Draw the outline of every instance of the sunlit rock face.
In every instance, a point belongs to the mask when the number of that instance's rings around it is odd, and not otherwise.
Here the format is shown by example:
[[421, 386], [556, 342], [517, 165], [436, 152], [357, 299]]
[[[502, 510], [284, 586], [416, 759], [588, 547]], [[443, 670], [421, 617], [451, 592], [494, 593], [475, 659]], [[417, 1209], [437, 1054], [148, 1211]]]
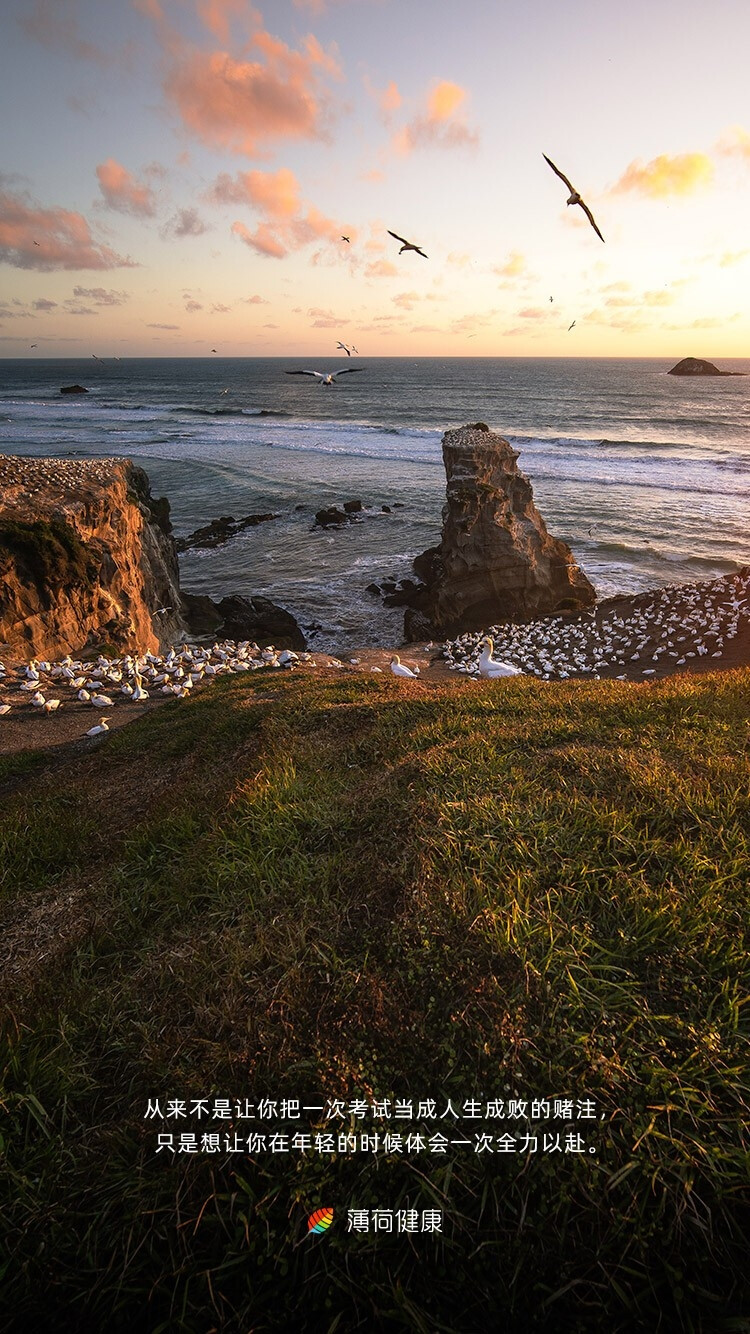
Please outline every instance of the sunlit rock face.
[[67, 460], [0, 457], [0, 645], [5, 653], [50, 658], [100, 643], [125, 650], [156, 651], [170, 643], [182, 628], [178, 567], [167, 501], [152, 498], [146, 473], [126, 459]]
[[445, 432], [442, 444], [447, 481], [447, 500], [444, 509], [441, 545], [417, 560], [417, 568], [426, 584], [417, 604], [406, 613], [406, 638], [419, 638], [428, 633], [439, 638], [481, 628], [506, 620], [521, 620], [554, 612], [579, 610], [595, 603], [596, 593], [566, 544], [550, 535], [534, 502], [531, 484], [517, 466], [517, 453], [505, 439], [480, 423]]

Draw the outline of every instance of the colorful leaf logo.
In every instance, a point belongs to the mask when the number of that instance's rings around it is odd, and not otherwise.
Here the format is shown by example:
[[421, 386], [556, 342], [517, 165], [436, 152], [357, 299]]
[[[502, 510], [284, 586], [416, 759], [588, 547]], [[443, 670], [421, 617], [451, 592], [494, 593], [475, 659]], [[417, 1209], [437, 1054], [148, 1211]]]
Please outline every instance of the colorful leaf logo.
[[312, 1233], [319, 1234], [326, 1232], [330, 1227], [333, 1221], [334, 1212], [333, 1208], [322, 1208], [313, 1212], [308, 1219], [308, 1235]]

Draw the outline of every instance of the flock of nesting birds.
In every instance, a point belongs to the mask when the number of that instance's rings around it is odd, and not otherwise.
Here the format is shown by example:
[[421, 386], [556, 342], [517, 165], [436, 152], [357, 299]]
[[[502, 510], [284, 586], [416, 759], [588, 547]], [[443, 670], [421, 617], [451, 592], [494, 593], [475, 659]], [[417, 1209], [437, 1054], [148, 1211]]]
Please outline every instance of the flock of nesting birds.
[[[447, 643], [442, 650], [449, 669], [480, 679], [525, 674], [552, 681], [584, 676], [599, 680], [604, 675], [623, 680], [638, 675], [648, 679], [662, 668], [674, 669], [687, 665], [690, 660], [703, 657], [722, 658], [727, 645], [750, 623], [750, 571], [746, 569], [716, 580], [690, 585], [671, 585], [640, 597], [635, 603], [589, 610], [572, 619], [558, 615], [526, 624], [510, 623], [491, 627], [489, 633], [466, 633]], [[502, 660], [492, 657], [493, 648], [502, 652]]]
[[[0, 716], [7, 716], [19, 709], [34, 708], [46, 715], [55, 714], [68, 703], [87, 705], [99, 713], [99, 722], [85, 731], [85, 736], [94, 737], [108, 731], [111, 715], [102, 713], [120, 703], [142, 703], [159, 696], [186, 699], [194, 689], [219, 677], [269, 668], [286, 669], [317, 665], [311, 653], [260, 647], [254, 642], [225, 640], [209, 646], [182, 645], [181, 649], [172, 648], [165, 654], [124, 655], [120, 659], [99, 655], [95, 661], [74, 660], [69, 654], [56, 663], [36, 658], [14, 670], [15, 681], [11, 681], [4, 665], [0, 662], [0, 685], [13, 693], [13, 704], [0, 704]], [[332, 659], [334, 665], [343, 666], [338, 659]]]
[[[750, 625], [750, 570], [745, 570], [694, 586], [673, 585], [642, 596], [634, 603], [616, 603], [569, 618], [559, 615], [526, 624], [509, 623], [493, 627], [488, 633], [466, 633], [442, 646], [440, 650], [450, 669], [476, 679], [495, 680], [524, 674], [547, 680], [609, 676], [619, 680], [654, 676], [661, 667], [674, 670], [699, 657], [723, 658], [726, 646]], [[226, 640], [206, 646], [184, 644], [161, 654], [131, 654], [86, 661], [67, 655], [58, 662], [36, 659], [8, 671], [0, 662], [0, 685], [14, 702], [0, 704], [0, 718], [33, 709], [50, 716], [70, 703], [92, 707], [100, 719], [84, 733], [94, 738], [109, 731], [110, 711], [119, 703], [142, 703], [160, 696], [186, 700], [195, 689], [220, 677], [264, 669], [293, 669], [318, 666], [313, 653], [258, 646], [255, 642]], [[390, 671], [396, 678], [419, 679], [419, 667], [405, 665], [395, 653], [390, 660]], [[344, 662], [331, 656], [327, 665], [343, 669]], [[368, 670], [377, 674], [383, 670], [375, 665]]]

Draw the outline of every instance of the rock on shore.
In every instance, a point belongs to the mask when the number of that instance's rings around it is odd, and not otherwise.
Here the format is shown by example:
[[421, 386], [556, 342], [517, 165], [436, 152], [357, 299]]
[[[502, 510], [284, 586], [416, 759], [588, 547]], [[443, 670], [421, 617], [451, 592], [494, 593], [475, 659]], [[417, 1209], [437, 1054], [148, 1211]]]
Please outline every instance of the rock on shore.
[[[159, 650], [181, 629], [178, 570], [167, 501], [153, 498], [145, 471], [122, 459], [68, 460], [9, 457], [0, 457], [0, 644], [23, 655], [48, 657], [95, 642], [107, 642], [117, 647]], [[156, 617], [158, 608], [170, 609]]]
[[440, 545], [417, 558], [414, 567], [425, 583], [405, 617], [405, 633], [407, 640], [454, 635], [502, 621], [529, 619], [557, 611], [576, 611], [594, 604], [596, 596], [592, 585], [577, 565], [568, 546], [548, 533], [544, 520], [534, 504], [531, 484], [517, 466], [517, 453], [505, 439], [481, 423], [446, 432], [442, 441], [447, 480], [447, 502], [443, 509], [443, 527]]

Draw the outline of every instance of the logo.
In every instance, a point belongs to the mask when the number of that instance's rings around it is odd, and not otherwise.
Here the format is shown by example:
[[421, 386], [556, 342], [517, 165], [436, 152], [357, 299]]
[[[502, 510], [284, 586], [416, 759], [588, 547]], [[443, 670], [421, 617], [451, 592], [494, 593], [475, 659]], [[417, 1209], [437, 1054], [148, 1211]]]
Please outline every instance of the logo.
[[325, 1232], [330, 1228], [333, 1221], [334, 1212], [333, 1208], [322, 1208], [313, 1212], [308, 1219], [308, 1235], [313, 1234], [321, 1234]]

